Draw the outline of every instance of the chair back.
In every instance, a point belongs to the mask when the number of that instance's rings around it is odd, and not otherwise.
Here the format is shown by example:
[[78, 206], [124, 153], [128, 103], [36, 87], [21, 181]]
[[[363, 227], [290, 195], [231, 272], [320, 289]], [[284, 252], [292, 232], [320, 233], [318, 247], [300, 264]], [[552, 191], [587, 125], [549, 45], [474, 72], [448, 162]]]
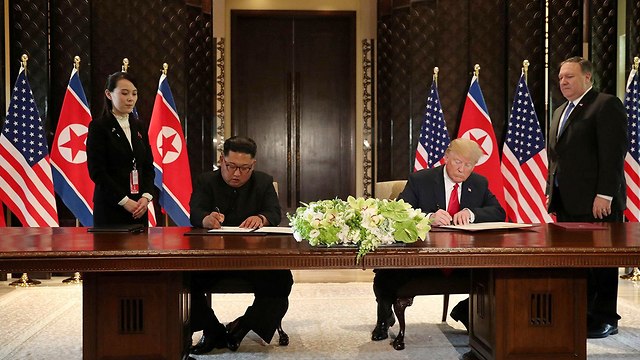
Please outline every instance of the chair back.
[[375, 185], [375, 197], [379, 199], [384, 199], [395, 200], [400, 194], [404, 188], [406, 184], [407, 180], [395, 180], [393, 181], [377, 182]]

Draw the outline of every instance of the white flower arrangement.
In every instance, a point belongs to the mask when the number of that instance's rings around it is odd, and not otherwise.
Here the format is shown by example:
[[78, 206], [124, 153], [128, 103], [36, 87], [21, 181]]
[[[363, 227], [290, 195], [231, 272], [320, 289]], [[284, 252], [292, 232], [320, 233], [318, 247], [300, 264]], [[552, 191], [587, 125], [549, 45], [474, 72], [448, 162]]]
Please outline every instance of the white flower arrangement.
[[355, 198], [350, 195], [346, 201], [340, 199], [324, 200], [314, 202], [298, 207], [293, 215], [286, 214], [294, 231], [294, 237], [299, 242], [305, 239], [313, 246], [354, 245], [358, 247], [357, 262], [369, 252], [374, 250], [381, 245], [399, 242], [406, 243], [412, 243], [419, 239], [425, 239], [430, 228], [430, 221], [421, 210], [413, 208], [402, 200], [393, 200], [369, 198]]

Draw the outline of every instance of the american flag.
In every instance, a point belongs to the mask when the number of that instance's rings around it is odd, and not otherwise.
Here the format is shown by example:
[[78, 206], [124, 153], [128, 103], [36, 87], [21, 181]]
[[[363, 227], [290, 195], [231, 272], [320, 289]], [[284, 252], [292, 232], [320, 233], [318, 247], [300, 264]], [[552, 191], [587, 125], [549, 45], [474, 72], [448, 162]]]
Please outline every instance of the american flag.
[[627, 187], [627, 208], [625, 211], [625, 216], [629, 221], [636, 222], [640, 220], [640, 137], [639, 131], [640, 113], [640, 89], [638, 69], [632, 69], [628, 79], [625, 100], [625, 104], [628, 121], [629, 149], [626, 156], [624, 168]]
[[436, 82], [434, 81], [431, 86], [430, 92], [427, 100], [423, 123], [422, 122], [419, 140], [417, 146], [414, 165], [414, 172], [426, 168], [430, 168], [444, 164], [443, 157], [446, 149], [449, 145], [450, 141], [438, 93]]
[[519, 223], [533, 223], [554, 222], [546, 209], [546, 197], [545, 192], [548, 169], [548, 163], [544, 139], [524, 75], [522, 74], [518, 83], [515, 94], [508, 125], [506, 138], [503, 147], [501, 171], [504, 177], [505, 196], [507, 216], [511, 221]]
[[58, 219], [53, 187], [52, 174], [44, 129], [28, 82], [25, 69], [21, 67], [13, 91], [4, 126], [0, 138], [0, 198], [18, 218], [23, 226], [58, 226]]

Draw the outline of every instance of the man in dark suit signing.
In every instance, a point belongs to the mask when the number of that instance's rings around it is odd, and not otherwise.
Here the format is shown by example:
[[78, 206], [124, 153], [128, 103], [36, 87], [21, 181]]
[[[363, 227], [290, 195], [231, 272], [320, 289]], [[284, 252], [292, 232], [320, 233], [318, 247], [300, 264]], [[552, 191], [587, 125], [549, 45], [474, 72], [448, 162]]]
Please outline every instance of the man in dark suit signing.
[[[622, 103], [617, 97], [592, 90], [592, 66], [589, 61], [580, 57], [571, 57], [560, 64], [559, 79], [560, 90], [567, 101], [554, 111], [548, 142], [549, 174], [548, 185], [549, 203], [548, 212], [556, 214], [558, 222], [623, 222], [623, 212], [626, 206], [626, 189], [624, 173], [624, 160], [628, 145], [626, 113]], [[617, 323], [620, 318], [617, 312], [617, 268], [589, 268], [588, 287], [588, 311], [587, 318], [589, 338], [602, 338], [618, 333]]]
[[[288, 298], [293, 282], [292, 273], [288, 270], [230, 270], [228, 271], [213, 271], [193, 272], [191, 276], [191, 332], [203, 330], [203, 334], [199, 342], [189, 350], [193, 354], [205, 354], [216, 348], [228, 348], [235, 352], [250, 329], [261, 337], [265, 342], [269, 343], [288, 308]], [[193, 226], [217, 230], [221, 225], [255, 229], [267, 225], [278, 225], [281, 220], [281, 210], [272, 177], [265, 173], [255, 170], [257, 145], [252, 139], [235, 135], [224, 142], [219, 169], [201, 174], [197, 180], [190, 201], [190, 220]], [[219, 321], [205, 296], [216, 284], [225, 279], [250, 283], [255, 296], [252, 305], [248, 307], [244, 314], [225, 327]]]
[[[410, 174], [405, 188], [399, 196], [399, 198], [428, 214], [432, 226], [451, 225], [462, 225], [481, 222], [504, 221], [505, 211], [491, 192], [486, 178], [472, 171], [482, 155], [482, 151], [477, 143], [471, 140], [459, 138], [452, 141], [445, 153], [445, 165], [430, 169], [423, 170]], [[379, 270], [375, 271], [374, 283], [373, 287], [377, 303], [377, 322], [372, 334], [372, 340], [377, 341], [388, 338], [388, 328], [396, 322], [391, 307], [397, 298], [397, 289], [412, 280], [436, 271], [441, 273], [440, 269], [409, 270], [401, 269]], [[469, 307], [467, 298], [455, 306], [451, 313], [452, 318], [463, 323], [468, 328]]]

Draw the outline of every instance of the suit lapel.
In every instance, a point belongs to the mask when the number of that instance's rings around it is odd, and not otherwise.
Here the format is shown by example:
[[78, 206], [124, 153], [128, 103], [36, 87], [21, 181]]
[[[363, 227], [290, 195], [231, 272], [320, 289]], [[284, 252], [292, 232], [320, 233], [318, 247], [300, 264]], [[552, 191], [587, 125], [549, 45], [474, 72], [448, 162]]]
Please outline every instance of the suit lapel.
[[461, 191], [460, 198], [460, 209], [468, 208], [467, 204], [474, 191], [474, 185], [471, 179], [471, 177], [470, 176], [467, 180], [462, 183], [460, 187]]
[[[566, 121], [566, 123], [562, 132], [558, 137], [559, 141], [567, 131], [573, 122], [581, 118], [584, 111], [593, 101], [596, 95], [596, 91], [592, 89], [587, 92], [573, 110]], [[563, 110], [559, 112], [557, 122], [555, 118], [554, 120], [555, 132], [552, 133], [557, 134], [559, 120], [561, 115], [568, 103], [567, 101], [564, 105]]]
[[[122, 128], [114, 116], [111, 116], [111, 129], [112, 135], [117, 139], [116, 141], [119, 148], [126, 149], [129, 153], [134, 154], [131, 145], [130, 145]], [[134, 129], [130, 122], [131, 129], [132, 133], [132, 138], [134, 133]]]

